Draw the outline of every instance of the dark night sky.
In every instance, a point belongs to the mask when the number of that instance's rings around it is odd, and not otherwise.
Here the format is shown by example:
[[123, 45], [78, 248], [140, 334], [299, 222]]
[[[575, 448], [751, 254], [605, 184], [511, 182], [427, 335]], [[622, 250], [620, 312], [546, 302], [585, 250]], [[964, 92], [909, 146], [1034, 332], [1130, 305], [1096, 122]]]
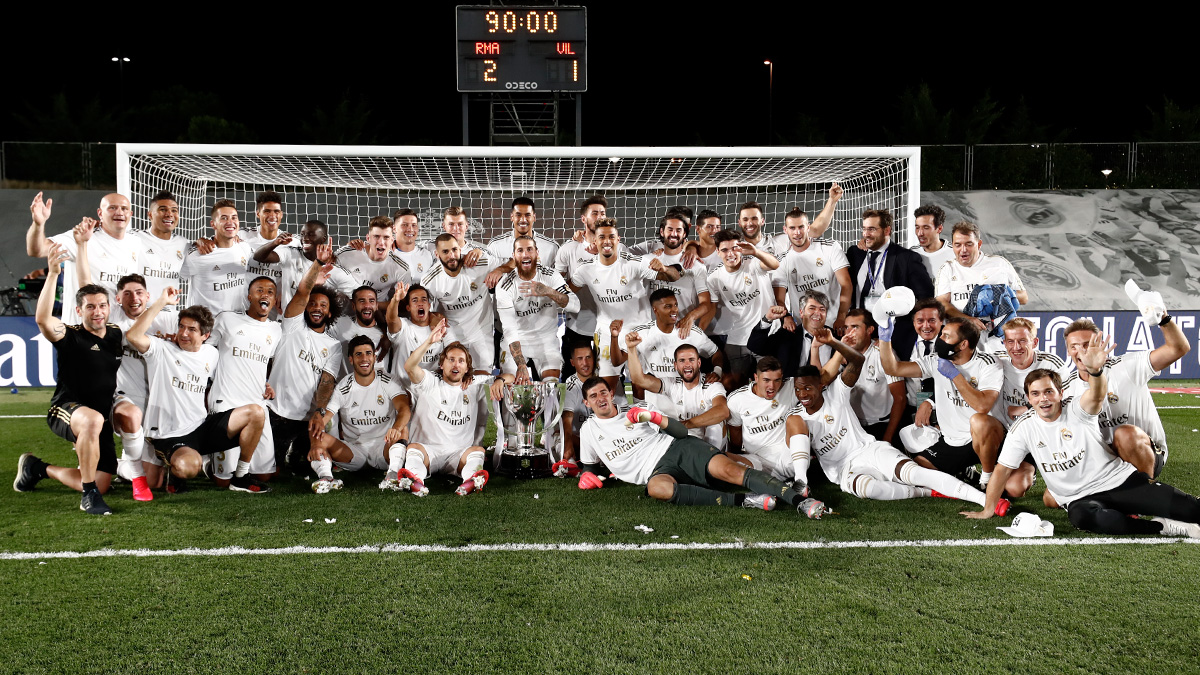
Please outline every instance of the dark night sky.
[[[1200, 99], [1193, 82], [1194, 59], [1181, 53], [1191, 38], [1173, 36], [1171, 27], [1155, 26], [1153, 35], [1115, 36], [1113, 25], [1130, 31], [1131, 18], [1111, 17], [1106, 27], [1076, 15], [1032, 14], [965, 17], [965, 6], [923, 9], [936, 18], [916, 18], [911, 4], [892, 13], [847, 5], [778, 11], [766, 3], [729, 3], [712, 10], [651, 8], [649, 4], [589, 4], [590, 91], [584, 97], [584, 142], [589, 145], [758, 145], [766, 141], [767, 71], [763, 58], [775, 60], [775, 127], [798, 143], [807, 138], [831, 144], [921, 142], [901, 137], [901, 93], [926, 82], [939, 111], [964, 115], [987, 90], [1011, 118], [1022, 95], [1045, 135], [1073, 141], [1128, 141], [1149, 124], [1149, 109], [1160, 109], [1165, 96], [1188, 108]], [[48, 110], [51, 95], [64, 90], [72, 107], [95, 95], [110, 107], [160, 105], [188, 108], [182, 96], [157, 94], [170, 84], [215, 95], [221, 117], [246, 124], [260, 142], [299, 142], [300, 122], [336, 105], [345, 91], [371, 111], [371, 130], [378, 142], [458, 144], [461, 138], [460, 97], [455, 87], [453, 2], [427, 2], [421, 7], [337, 15], [274, 10], [280, 18], [236, 20], [234, 11], [189, 10], [190, 15], [73, 16], [73, 26], [56, 26], [43, 51], [31, 54], [10, 41], [3, 77], [9, 111]], [[175, 141], [181, 126], [141, 124], [120, 126], [119, 138], [69, 140]], [[0, 139], [29, 138], [29, 129], [3, 113]], [[119, 52], [132, 58], [120, 81], [110, 57]]]

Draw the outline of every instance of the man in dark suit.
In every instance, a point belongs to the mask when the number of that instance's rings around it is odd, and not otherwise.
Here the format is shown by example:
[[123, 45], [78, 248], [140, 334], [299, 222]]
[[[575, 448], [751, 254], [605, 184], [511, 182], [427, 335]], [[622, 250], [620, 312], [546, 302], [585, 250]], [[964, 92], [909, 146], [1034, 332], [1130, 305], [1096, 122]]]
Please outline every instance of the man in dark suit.
[[[919, 254], [892, 242], [893, 215], [886, 209], [864, 211], [862, 218], [862, 240], [865, 250], [856, 245], [849, 246], [846, 252], [853, 291], [852, 307], [870, 310], [886, 289], [895, 286], [906, 286], [912, 290], [917, 300], [933, 297], [934, 291], [933, 283]], [[914, 343], [916, 336], [912, 324], [912, 316], [896, 319], [893, 343], [907, 349]]]

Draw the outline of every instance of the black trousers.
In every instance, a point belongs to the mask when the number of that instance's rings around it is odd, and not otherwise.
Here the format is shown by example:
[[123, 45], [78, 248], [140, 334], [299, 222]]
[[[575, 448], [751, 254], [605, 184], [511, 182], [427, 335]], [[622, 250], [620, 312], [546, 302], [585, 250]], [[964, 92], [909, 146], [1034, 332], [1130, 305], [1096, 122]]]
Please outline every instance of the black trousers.
[[[277, 470], [282, 471], [284, 466], [289, 466], [295, 472], [303, 472], [307, 470], [307, 456], [310, 449], [307, 420], [294, 420], [277, 415], [273, 410], [268, 409], [269, 417], [273, 438]], [[289, 456], [288, 449], [290, 445], [293, 449]], [[290, 455], [291, 461], [287, 461]]]
[[1135, 472], [1119, 487], [1072, 501], [1067, 510], [1071, 523], [1079, 529], [1102, 534], [1154, 534], [1160, 532], [1161, 524], [1146, 520], [1128, 518], [1129, 514], [1156, 516], [1194, 523], [1200, 522], [1200, 500], [1169, 485], [1151, 480], [1145, 473]]

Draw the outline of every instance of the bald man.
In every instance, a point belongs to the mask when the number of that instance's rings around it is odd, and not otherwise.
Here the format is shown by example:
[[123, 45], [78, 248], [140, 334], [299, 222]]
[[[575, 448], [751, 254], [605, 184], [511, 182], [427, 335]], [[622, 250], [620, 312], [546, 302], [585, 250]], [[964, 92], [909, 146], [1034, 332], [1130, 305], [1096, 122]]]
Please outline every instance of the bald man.
[[[104, 196], [97, 211], [98, 220], [86, 216], [78, 223], [97, 228], [88, 245], [88, 259], [91, 281], [103, 287], [115, 298], [117, 292], [117, 281], [124, 276], [140, 272], [138, 265], [138, 252], [141, 247], [133, 236], [129, 235], [129, 227], [132, 222], [132, 210], [130, 200], [122, 194], [112, 193]], [[78, 277], [75, 262], [78, 251], [72, 232], [73, 224], [60, 234], [48, 238], [45, 233], [46, 223], [51, 214], [52, 199], [43, 200], [43, 193], [39, 192], [31, 203], [32, 223], [27, 232], [27, 254], [35, 258], [45, 258], [52, 242], [61, 245], [71, 256], [64, 266], [63, 283], [63, 298], [73, 297], [78, 289]], [[61, 320], [69, 325], [82, 323], [72, 303], [63, 303]]]

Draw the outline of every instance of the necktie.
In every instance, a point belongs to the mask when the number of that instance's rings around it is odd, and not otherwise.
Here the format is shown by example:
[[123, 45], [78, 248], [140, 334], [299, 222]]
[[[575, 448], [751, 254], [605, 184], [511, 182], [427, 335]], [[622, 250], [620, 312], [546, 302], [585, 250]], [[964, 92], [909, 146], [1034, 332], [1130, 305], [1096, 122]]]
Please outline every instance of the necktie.
[[880, 253], [877, 251], [869, 251], [868, 271], [860, 295], [860, 306], [865, 308], [865, 299], [870, 293], [876, 274], [876, 264]]
[[[934, 382], [933, 378], [927, 378], [922, 380], [922, 392], [934, 392]], [[932, 340], [922, 340], [923, 344], [923, 356], [928, 356], [932, 351]]]

